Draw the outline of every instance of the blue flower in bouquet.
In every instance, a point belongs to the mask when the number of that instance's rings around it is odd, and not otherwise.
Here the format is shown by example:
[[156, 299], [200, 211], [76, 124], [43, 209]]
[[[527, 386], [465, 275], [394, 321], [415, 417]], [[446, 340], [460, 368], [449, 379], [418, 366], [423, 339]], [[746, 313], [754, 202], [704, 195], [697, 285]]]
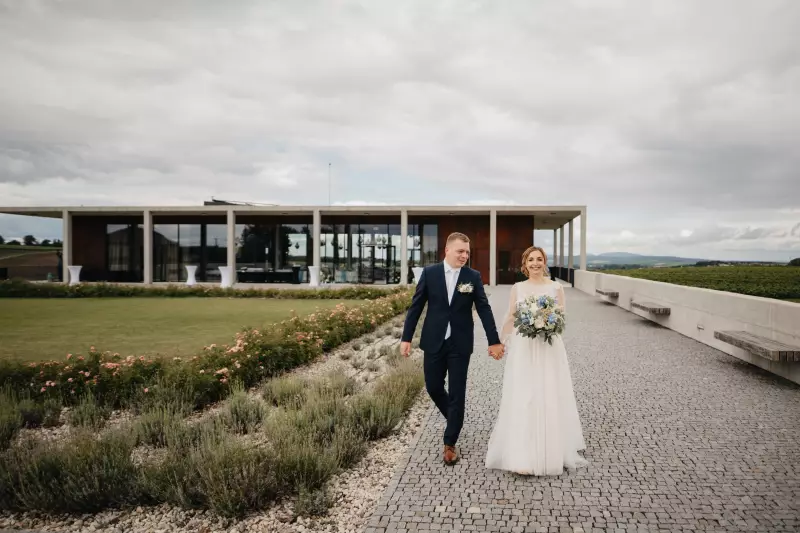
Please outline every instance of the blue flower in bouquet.
[[553, 324], [557, 321], [557, 317], [554, 313], [550, 313], [547, 319], [549, 324]]
[[544, 308], [548, 307], [548, 297], [544, 295], [540, 296], [537, 302], [537, 306], [540, 308]]

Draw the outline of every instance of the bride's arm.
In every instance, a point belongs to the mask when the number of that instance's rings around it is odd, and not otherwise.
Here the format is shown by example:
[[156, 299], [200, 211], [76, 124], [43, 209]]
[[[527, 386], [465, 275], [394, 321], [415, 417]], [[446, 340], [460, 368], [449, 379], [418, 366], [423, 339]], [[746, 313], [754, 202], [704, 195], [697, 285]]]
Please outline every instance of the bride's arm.
[[556, 290], [556, 300], [557, 304], [564, 312], [566, 311], [565, 306], [565, 295], [563, 287], [559, 282], [558, 288]]
[[506, 341], [513, 331], [514, 317], [514, 312], [516, 311], [517, 291], [517, 286], [513, 284], [509, 297], [509, 306], [503, 324], [500, 335], [501, 342], [505, 344]]

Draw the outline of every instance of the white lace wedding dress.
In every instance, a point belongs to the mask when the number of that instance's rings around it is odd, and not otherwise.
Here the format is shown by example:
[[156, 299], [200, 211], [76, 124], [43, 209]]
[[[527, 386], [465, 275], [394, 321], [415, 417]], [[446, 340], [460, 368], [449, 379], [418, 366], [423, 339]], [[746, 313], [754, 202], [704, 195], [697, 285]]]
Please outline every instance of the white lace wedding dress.
[[554, 337], [552, 346], [540, 337], [533, 339], [521, 336], [513, 326], [516, 303], [532, 295], [548, 295], [557, 299], [559, 305], [565, 306], [563, 287], [557, 281], [540, 284], [525, 281], [516, 283], [511, 290], [509, 308], [501, 332], [501, 338], [506, 345], [505, 365], [501, 403], [488, 446], [485, 464], [487, 468], [505, 470], [527, 475], [561, 475], [565, 467], [570, 469], [588, 465], [587, 461], [577, 453], [586, 448], [575, 399], [565, 346], [560, 336]]

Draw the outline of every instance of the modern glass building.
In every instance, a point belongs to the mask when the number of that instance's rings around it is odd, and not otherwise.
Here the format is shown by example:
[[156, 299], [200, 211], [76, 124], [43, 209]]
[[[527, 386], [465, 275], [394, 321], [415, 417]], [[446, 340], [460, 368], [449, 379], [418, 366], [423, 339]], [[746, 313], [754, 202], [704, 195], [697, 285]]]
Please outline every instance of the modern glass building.
[[471, 238], [470, 266], [480, 271], [486, 285], [509, 284], [519, 279], [520, 254], [534, 242], [534, 230], [553, 230], [554, 242], [551, 265], [555, 275], [571, 282], [575, 265], [573, 221], [580, 218], [580, 268], [586, 269], [586, 206], [271, 206], [237, 205], [216, 202], [203, 206], [75, 207], [0, 207], [0, 213], [63, 219], [64, 280], [70, 266], [81, 266], [80, 280], [91, 281], [156, 283], [186, 281], [191, 266], [198, 282], [219, 282], [221, 277], [220, 267], [235, 266], [235, 282], [269, 282], [308, 283], [310, 266], [318, 267], [322, 283], [371, 284], [406, 284], [414, 282], [413, 269], [442, 261], [447, 235], [458, 230]]

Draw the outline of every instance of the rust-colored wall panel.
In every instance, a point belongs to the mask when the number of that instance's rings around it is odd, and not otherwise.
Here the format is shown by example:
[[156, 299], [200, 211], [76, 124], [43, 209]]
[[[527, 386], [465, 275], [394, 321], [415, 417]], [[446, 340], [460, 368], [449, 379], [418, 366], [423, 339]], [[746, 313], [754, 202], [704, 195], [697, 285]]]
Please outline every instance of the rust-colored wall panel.
[[72, 224], [71, 246], [72, 254], [72, 265], [82, 265], [85, 270], [106, 269], [106, 224], [140, 223], [142, 218], [134, 217], [115, 217], [77, 216], [72, 216]]
[[470, 239], [471, 258], [470, 267], [481, 272], [481, 277], [484, 284], [489, 284], [490, 219], [488, 215], [465, 215], [463, 216], [444, 216], [438, 217], [438, 233], [440, 258], [443, 259], [447, 238], [453, 232], [465, 233]]
[[497, 280], [498, 284], [512, 284], [517, 281], [520, 269], [522, 253], [532, 244], [534, 223], [533, 217], [525, 215], [498, 215], [497, 220]]

